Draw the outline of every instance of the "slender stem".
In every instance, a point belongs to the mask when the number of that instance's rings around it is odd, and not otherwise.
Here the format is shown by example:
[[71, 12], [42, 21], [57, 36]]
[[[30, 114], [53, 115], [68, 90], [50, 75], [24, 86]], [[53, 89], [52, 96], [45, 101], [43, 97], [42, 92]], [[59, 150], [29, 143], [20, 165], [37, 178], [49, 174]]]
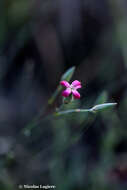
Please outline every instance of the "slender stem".
[[91, 109], [69, 109], [71, 110], [61, 111], [54, 114], [56, 116], [64, 115], [69, 113], [73, 113], [86, 112], [91, 112]]

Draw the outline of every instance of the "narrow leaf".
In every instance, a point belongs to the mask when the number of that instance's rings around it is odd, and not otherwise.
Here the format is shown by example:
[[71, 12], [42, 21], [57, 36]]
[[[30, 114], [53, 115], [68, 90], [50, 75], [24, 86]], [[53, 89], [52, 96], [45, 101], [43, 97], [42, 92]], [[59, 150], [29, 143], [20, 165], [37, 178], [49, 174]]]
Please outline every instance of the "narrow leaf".
[[[71, 79], [74, 73], [75, 69], [74, 65], [73, 67], [72, 67], [65, 72], [62, 76], [60, 80], [65, 80], [69, 82]], [[51, 98], [49, 99], [48, 103], [49, 105], [53, 104], [53, 103], [58, 95], [62, 89], [62, 88], [59, 84], [56, 90], [53, 94]]]
[[111, 108], [117, 105], [117, 103], [104, 103], [106, 104], [101, 104], [97, 105], [92, 108], [91, 107], [91, 112], [96, 112], [94, 113], [101, 111]]
[[61, 80], [65, 80], [69, 82], [71, 79], [73, 75], [75, 70], [75, 66], [74, 66], [69, 69], [62, 75]]
[[98, 97], [95, 102], [95, 105], [102, 104], [104, 104], [108, 99], [108, 93], [105, 91], [103, 91]]

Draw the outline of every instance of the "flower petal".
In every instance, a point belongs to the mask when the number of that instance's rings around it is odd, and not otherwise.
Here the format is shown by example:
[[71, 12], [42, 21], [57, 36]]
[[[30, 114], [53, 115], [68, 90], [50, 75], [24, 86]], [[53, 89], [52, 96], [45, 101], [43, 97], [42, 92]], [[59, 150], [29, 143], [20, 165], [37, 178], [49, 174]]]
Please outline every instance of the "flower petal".
[[67, 97], [71, 94], [71, 90], [72, 89], [68, 88], [62, 92], [62, 96]]
[[76, 90], [82, 87], [83, 86], [79, 85], [75, 87]]
[[80, 93], [76, 90], [72, 90], [72, 93], [75, 99], [79, 99], [80, 97]]
[[74, 87], [81, 85], [81, 84], [78, 80], [74, 80], [76, 81], [73, 81], [71, 85]]
[[65, 87], [69, 88], [70, 86], [70, 84], [66, 81], [61, 81], [60, 84]]

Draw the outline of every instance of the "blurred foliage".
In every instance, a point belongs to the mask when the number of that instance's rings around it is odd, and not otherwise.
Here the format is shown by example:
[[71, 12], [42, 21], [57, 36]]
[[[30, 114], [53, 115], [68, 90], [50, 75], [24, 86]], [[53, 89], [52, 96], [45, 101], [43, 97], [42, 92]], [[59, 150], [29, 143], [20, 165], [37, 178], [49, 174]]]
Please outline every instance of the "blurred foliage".
[[[127, 57], [126, 53], [127, 47], [127, 26], [126, 24], [127, 16], [126, 12], [127, 4], [125, 0], [107, 0], [101, 1], [97, 0], [93, 1], [87, 0], [63, 0], [57, 1], [45, 0], [41, 1], [15, 0], [1, 0], [0, 3], [0, 171], [0, 190], [17, 190], [19, 184], [30, 184], [55, 185], [58, 190], [108, 190], [112, 189], [119, 190], [127, 190], [127, 119], [126, 115], [127, 111]], [[48, 102], [59, 84], [62, 75], [64, 77], [69, 81], [68, 74], [63, 75], [70, 67], [69, 73], [73, 74], [71, 80], [78, 80], [82, 82], [81, 99], [66, 105], [66, 109], [86, 109], [90, 108], [94, 105], [101, 104], [108, 102], [118, 102], [117, 106], [113, 109], [104, 111], [97, 114], [87, 113], [72, 113], [58, 117], [50, 117], [55, 109], [57, 110], [61, 104], [62, 100], [60, 95], [56, 92], [52, 101], [48, 105]], [[58, 93], [62, 90], [58, 88]]]

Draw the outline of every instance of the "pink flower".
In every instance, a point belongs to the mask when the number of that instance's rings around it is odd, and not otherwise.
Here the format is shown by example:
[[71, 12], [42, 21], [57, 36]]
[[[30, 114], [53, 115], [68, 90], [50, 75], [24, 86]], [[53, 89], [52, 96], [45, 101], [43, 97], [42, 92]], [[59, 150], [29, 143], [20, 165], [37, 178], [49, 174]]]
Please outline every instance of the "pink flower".
[[80, 93], [76, 90], [80, 88], [81, 88], [81, 83], [77, 80], [73, 81], [70, 85], [67, 81], [61, 81], [60, 84], [65, 87], [66, 87], [66, 91], [65, 89], [62, 93], [62, 96], [67, 97], [72, 93], [72, 95], [73, 95], [75, 99], [79, 99], [80, 97]]

